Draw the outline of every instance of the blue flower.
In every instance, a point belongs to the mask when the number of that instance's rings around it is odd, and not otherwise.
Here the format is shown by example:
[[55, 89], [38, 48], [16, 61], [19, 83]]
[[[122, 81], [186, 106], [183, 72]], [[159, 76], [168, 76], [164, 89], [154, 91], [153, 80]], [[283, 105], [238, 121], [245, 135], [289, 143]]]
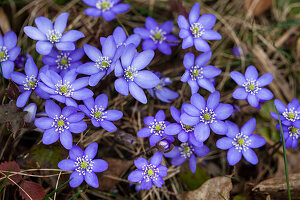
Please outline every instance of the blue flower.
[[70, 30], [64, 34], [65, 29], [67, 24], [67, 20], [70, 13], [61, 13], [57, 18], [54, 24], [47, 18], [43, 17], [39, 17], [35, 19], [35, 23], [37, 27], [28, 26], [24, 27], [24, 31], [28, 37], [34, 40], [39, 40], [36, 44], [36, 50], [39, 54], [44, 55], [48, 55], [52, 50], [54, 43], [58, 50], [65, 51], [71, 51], [75, 50], [75, 46], [74, 42], [81, 38], [85, 37], [84, 34], [79, 31], [75, 30]]
[[24, 121], [27, 123], [32, 123], [35, 119], [37, 109], [37, 105], [35, 103], [31, 103], [27, 105], [27, 106], [22, 110], [28, 113], [24, 116]]
[[227, 153], [227, 159], [230, 165], [234, 165], [240, 161], [242, 156], [249, 162], [254, 165], [258, 163], [258, 159], [255, 153], [251, 148], [258, 148], [262, 146], [266, 143], [265, 139], [261, 136], [254, 134], [253, 133], [255, 129], [256, 122], [255, 118], [252, 118], [242, 126], [241, 130], [239, 132], [239, 127], [235, 124], [229, 121], [224, 122], [228, 128], [227, 137], [224, 137], [218, 140], [216, 144], [217, 147], [223, 150], [229, 149]]
[[121, 111], [115, 110], [106, 110], [108, 102], [108, 98], [106, 94], [99, 94], [95, 99], [92, 97], [83, 101], [85, 105], [79, 105], [79, 109], [85, 113], [91, 120], [92, 124], [96, 127], [102, 127], [106, 130], [110, 132], [116, 131], [117, 127], [110, 121], [115, 121], [120, 119], [121, 117], [122, 119], [123, 114]]
[[95, 173], [100, 172], [106, 171], [108, 167], [108, 163], [104, 160], [100, 159], [94, 159], [97, 153], [98, 148], [98, 144], [95, 142], [87, 146], [84, 152], [83, 152], [81, 148], [75, 145], [70, 149], [69, 154], [70, 159], [65, 159], [59, 162], [58, 165], [59, 168], [66, 171], [73, 171], [71, 175], [70, 176], [71, 181], [69, 183], [71, 187], [77, 187], [85, 180], [86, 183], [91, 186], [95, 188], [99, 188], [99, 184], [97, 176]]
[[[297, 148], [298, 141], [300, 134], [300, 124], [299, 122], [292, 125], [288, 126], [282, 124], [282, 128], [284, 136], [285, 141], [285, 145], [287, 149], [288, 148], [291, 146], [293, 148]], [[277, 123], [276, 127], [279, 131], [280, 129], [280, 125], [278, 124]]]
[[208, 154], [210, 150], [209, 149], [207, 146], [203, 145], [199, 147], [192, 145], [194, 144], [188, 143], [183, 143], [179, 146], [175, 146], [170, 152], [164, 154], [164, 156], [168, 158], [172, 158], [172, 162], [171, 160], [172, 165], [177, 166], [181, 165], [182, 164], [188, 159], [189, 161], [189, 166], [192, 173], [195, 173], [197, 166], [197, 159], [196, 156], [200, 157], [202, 157]]
[[49, 98], [49, 95], [44, 93], [44, 92], [38, 84], [38, 83], [40, 79], [38, 76], [38, 69], [35, 63], [34, 62], [32, 57], [31, 57], [27, 59], [25, 66], [25, 75], [19, 72], [12, 72], [11, 75], [12, 80], [16, 83], [20, 85], [20, 90], [22, 93], [18, 98], [16, 103], [17, 107], [24, 107], [33, 91], [40, 97], [45, 99]]
[[225, 124], [224, 120], [231, 116], [233, 109], [232, 105], [228, 104], [219, 103], [220, 98], [220, 94], [217, 90], [208, 97], [207, 104], [205, 100], [201, 95], [197, 93], [192, 95], [191, 100], [191, 104], [186, 103], [182, 105], [182, 110], [183, 108], [184, 113], [182, 113], [180, 119], [183, 124], [191, 126], [195, 126], [194, 133], [196, 140], [200, 142], [204, 142], [208, 138], [210, 134], [210, 128], [217, 134], [223, 135], [227, 133], [227, 127]]
[[3, 77], [7, 79], [9, 79], [11, 76], [12, 71], [13, 73], [14, 67], [14, 61], [20, 53], [21, 49], [20, 47], [16, 47], [17, 42], [17, 38], [16, 34], [12, 31], [8, 31], [4, 36], [4, 39], [0, 33], [0, 71], [3, 71]]
[[170, 111], [173, 118], [177, 123], [172, 123], [167, 126], [166, 125], [165, 133], [172, 136], [177, 135], [177, 136], [179, 140], [180, 141], [184, 143], [188, 142], [193, 145], [196, 146], [201, 147], [203, 144], [203, 142], [200, 142], [196, 140], [194, 133], [195, 126], [185, 125], [182, 123], [180, 119], [181, 113], [184, 113], [183, 108], [181, 108], [181, 112], [175, 108], [176, 107], [171, 106]]
[[161, 152], [156, 152], [152, 157], [150, 161], [150, 163], [144, 158], [140, 157], [134, 161], [134, 163], [137, 168], [138, 169], [134, 171], [129, 174], [128, 179], [129, 181], [133, 182], [140, 183], [141, 187], [142, 190], [147, 189], [145, 190], [149, 190], [152, 188], [153, 184], [158, 187], [161, 188], [165, 181], [161, 178], [167, 176], [167, 172], [168, 168], [165, 166], [161, 165], [162, 160], [163, 156]]
[[[294, 126], [298, 127], [300, 124], [300, 104], [299, 102], [295, 97], [286, 107], [280, 100], [276, 99], [275, 99], [274, 103], [276, 108], [280, 114], [279, 114], [281, 121], [282, 124], [286, 126]], [[273, 112], [271, 112], [272, 117], [278, 120], [279, 120], [278, 117], [277, 113]]]
[[42, 139], [43, 143], [47, 145], [51, 144], [55, 142], [60, 138], [61, 144], [67, 149], [71, 149], [73, 140], [71, 133], [80, 133], [87, 129], [87, 124], [83, 120], [85, 113], [77, 112], [77, 108], [71, 106], [67, 106], [62, 109], [55, 103], [51, 100], [47, 100], [45, 104], [45, 111], [48, 117], [42, 117], [35, 120], [35, 126], [45, 131]]
[[173, 22], [169, 21], [164, 22], [160, 27], [155, 20], [151, 17], [147, 17], [146, 20], [145, 24], [146, 28], [143, 28], [139, 27], [134, 29], [134, 33], [139, 34], [142, 38], [144, 40], [142, 44], [143, 50], [154, 50], [158, 48], [161, 52], [167, 55], [169, 55], [172, 53], [171, 46], [175, 46], [179, 44], [173, 43], [167, 43], [170, 42], [178, 41], [177, 37], [171, 34], [173, 27]]
[[210, 52], [206, 52], [199, 55], [195, 60], [195, 55], [192, 53], [186, 53], [184, 57], [183, 63], [186, 69], [185, 72], [181, 78], [182, 83], [183, 82], [188, 82], [188, 83], [191, 88], [192, 94], [197, 93], [199, 89], [199, 86], [207, 90], [211, 93], [215, 91], [215, 87], [213, 83], [213, 78], [217, 76], [222, 72], [221, 69], [215, 67], [211, 65], [207, 65], [205, 66], [203, 65], [207, 64], [211, 57], [212, 53]]
[[14, 61], [17, 68], [24, 68], [25, 66], [25, 62], [26, 64], [27, 59], [31, 57], [30, 54], [26, 53], [25, 54], [21, 54], [17, 57], [15, 61]]
[[242, 53], [245, 55], [245, 52], [244, 52], [242, 47], [241, 46], [237, 46], [233, 48], [232, 51], [233, 55], [237, 57], [241, 57]]
[[144, 118], [144, 124], [145, 124], [149, 127], [142, 128], [139, 132], [138, 130], [137, 136], [143, 138], [150, 137], [149, 140], [151, 146], [155, 146], [157, 142], [158, 142], [163, 139], [165, 139], [168, 141], [173, 142], [174, 140], [173, 136], [170, 136], [166, 135], [165, 130], [166, 126], [170, 124], [170, 122], [166, 121], [165, 120], [165, 114], [163, 110], [161, 110], [156, 113], [155, 117], [151, 116], [148, 116]]
[[200, 4], [196, 3], [192, 8], [189, 15], [189, 22], [183, 15], [179, 15], [177, 21], [179, 28], [180, 28], [179, 37], [183, 39], [182, 46], [183, 50], [194, 45], [197, 50], [202, 52], [206, 52], [211, 50], [209, 44], [204, 40], [219, 40], [222, 38], [220, 34], [212, 29], [216, 21], [216, 16], [212, 14], [205, 14], [201, 16], [200, 15]]
[[160, 83], [154, 88], [146, 90], [150, 93], [150, 94], [153, 98], [154, 96], [154, 95], [160, 100], [167, 103], [171, 103], [171, 100], [173, 100], [179, 97], [179, 95], [177, 92], [173, 91], [166, 87], [165, 86], [172, 84], [172, 80], [170, 78], [166, 77], [161, 77], [161, 73], [159, 72], [155, 72], [156, 76], [160, 78]]
[[253, 66], [252, 65], [247, 67], [245, 74], [245, 76], [243, 76], [240, 72], [234, 71], [230, 73], [231, 78], [241, 87], [237, 88], [232, 94], [233, 98], [238, 99], [245, 100], [247, 99], [249, 103], [252, 107], [259, 107], [259, 102], [261, 101], [265, 101], [269, 100], [273, 98], [273, 95], [271, 91], [265, 88], [261, 88], [268, 85], [272, 82], [273, 76], [271, 73], [267, 73], [258, 78], [258, 73], [257, 69]]
[[103, 16], [103, 17], [106, 21], [110, 21], [116, 18], [116, 14], [118, 14], [126, 12], [131, 7], [127, 4], [121, 3], [118, 2], [121, 0], [83, 0], [84, 3], [92, 7], [90, 8], [85, 9], [85, 14], [90, 16], [95, 17]]
[[84, 52], [82, 48], [80, 48], [73, 51], [62, 51], [60, 52], [54, 49], [47, 55], [43, 57], [43, 62], [44, 64], [49, 66], [49, 69], [54, 71], [62, 75], [63, 75], [68, 71], [72, 69], [77, 69], [78, 66], [82, 64], [80, 60], [84, 55]]
[[85, 88], [88, 84], [89, 79], [88, 77], [84, 77], [76, 79], [77, 73], [76, 74], [76, 69], [73, 69], [67, 72], [66, 72], [64, 76], [61, 76], [55, 72], [51, 70], [47, 70], [46, 72], [41, 72], [40, 74], [40, 78], [42, 82], [39, 82], [38, 84], [44, 92], [50, 95], [50, 98], [52, 98], [62, 103], [64, 103], [68, 106], [72, 106], [76, 107], [78, 106], [74, 99], [77, 100], [84, 100], [89, 98], [93, 96], [94, 94], [90, 89], [86, 88]]
[[140, 53], [136, 53], [136, 49], [134, 44], [130, 44], [126, 46], [126, 47], [121, 57], [121, 62], [118, 60], [115, 67], [115, 74], [118, 78], [114, 83], [115, 89], [121, 94], [126, 96], [130, 93], [134, 98], [144, 104], [146, 104], [147, 100], [146, 96], [144, 92], [141, 88], [150, 89], [155, 87], [159, 84], [160, 80], [154, 73], [147, 70], [142, 70], [150, 63], [154, 56], [154, 52], [151, 50], [147, 50]]
[[91, 46], [87, 44], [84, 44], [84, 51], [86, 54], [93, 62], [89, 62], [82, 65], [77, 68], [77, 72], [81, 74], [90, 75], [91, 75], [89, 79], [89, 85], [92, 86], [96, 86], [104, 75], [107, 74], [107, 75], [114, 70], [115, 64], [119, 57], [116, 53], [117, 48], [115, 42], [113, 38], [113, 36], [109, 36], [105, 41], [102, 48], [102, 54], [100, 50], [95, 47]]

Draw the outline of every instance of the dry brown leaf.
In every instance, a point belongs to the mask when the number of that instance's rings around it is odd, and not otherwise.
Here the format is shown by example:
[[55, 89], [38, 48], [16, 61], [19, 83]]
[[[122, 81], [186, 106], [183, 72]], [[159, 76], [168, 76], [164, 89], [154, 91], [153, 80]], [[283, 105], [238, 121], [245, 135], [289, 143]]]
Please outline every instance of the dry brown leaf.
[[[1, 172], [5, 174], [6, 175], [4, 176], [11, 175], [15, 172], [20, 172], [20, 169], [19, 164], [14, 161], [10, 161], [8, 162], [2, 162], [0, 165], [0, 171], [9, 171], [9, 173], [7, 172]], [[10, 178], [6, 180], [6, 185], [15, 185], [13, 184], [18, 183], [22, 180], [22, 176], [18, 174], [15, 175], [11, 176], [8, 177]], [[0, 178], [3, 178], [4, 175], [2, 174], [0, 174]], [[12, 182], [13, 181], [15, 182]]]
[[3, 8], [1, 6], [0, 8], [0, 17], [1, 21], [0, 26], [1, 30], [5, 33], [11, 30], [10, 24], [7, 16], [5, 13]]
[[23, 190], [19, 189], [20, 194], [22, 198], [22, 199], [27, 200], [42, 200], [46, 195], [44, 188], [39, 184], [31, 181], [26, 181], [26, 180], [22, 182], [20, 186]]
[[216, 177], [208, 180], [200, 187], [194, 191], [190, 191], [184, 194], [184, 199], [187, 200], [196, 200], [194, 199], [201, 200], [206, 200], [210, 199], [219, 200], [224, 200], [224, 198], [228, 200], [230, 199], [230, 192], [232, 189], [232, 184], [231, 179], [226, 177], [220, 176], [221, 177]]
[[[253, 9], [253, 14], [254, 16], [258, 16], [260, 15], [270, 8], [273, 2], [273, 0], [258, 0], [257, 4], [256, 4], [256, 0], [246, 0], [244, 6], [245, 10], [248, 11], [249, 11], [249, 8], [250, 10], [252, 6], [256, 6]], [[254, 2], [256, 5], [252, 5]]]

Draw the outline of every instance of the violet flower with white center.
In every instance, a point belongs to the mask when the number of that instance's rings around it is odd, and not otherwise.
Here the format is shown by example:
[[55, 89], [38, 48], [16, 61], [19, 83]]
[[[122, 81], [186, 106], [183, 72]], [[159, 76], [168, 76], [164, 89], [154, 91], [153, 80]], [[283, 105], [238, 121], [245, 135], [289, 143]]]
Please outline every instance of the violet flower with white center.
[[177, 166], [181, 165], [182, 164], [187, 160], [189, 160], [189, 166], [192, 173], [195, 173], [197, 166], [197, 160], [196, 156], [201, 157], [206, 156], [209, 152], [210, 151], [208, 147], [205, 145], [203, 145], [199, 147], [195, 146], [192, 144], [188, 142], [186, 143], [181, 143], [181, 145], [180, 146], [176, 146], [169, 152], [164, 154], [164, 156], [168, 158], [172, 158], [172, 162], [171, 160], [172, 165]]
[[172, 52], [171, 48], [172, 46], [176, 46], [179, 44], [175, 43], [168, 43], [178, 41], [177, 37], [171, 34], [174, 25], [173, 22], [169, 21], [164, 22], [160, 27], [155, 20], [151, 17], [147, 17], [145, 23], [146, 28], [138, 27], [134, 29], [134, 33], [139, 34], [142, 38], [144, 40], [142, 44], [143, 50], [149, 50], [147, 49], [153, 50], [157, 49], [163, 53], [169, 56]]
[[92, 17], [97, 17], [102, 16], [106, 21], [110, 21], [116, 18], [116, 15], [119, 14], [123, 13], [129, 10], [130, 6], [128, 4], [120, 3], [119, 4], [120, 0], [82, 0], [83, 2], [91, 7], [84, 10], [85, 14]]
[[73, 69], [67, 72], [66, 72], [64, 76], [61, 76], [55, 72], [51, 70], [44, 72], [40, 72], [40, 77], [41, 81], [38, 84], [41, 89], [52, 98], [62, 103], [64, 103], [68, 106], [72, 106], [76, 107], [78, 106], [75, 100], [84, 100], [90, 98], [95, 94], [89, 89], [84, 87], [88, 86], [89, 77], [84, 77], [76, 79], [77, 76], [76, 69]]
[[[285, 142], [286, 149], [287, 148], [291, 147], [293, 148], [297, 148], [298, 141], [300, 134], [300, 123], [296, 123], [293, 125], [287, 126], [282, 124], [282, 128], [284, 136]], [[276, 127], [279, 131], [280, 129], [280, 125], [278, 124], [277, 123]]]
[[65, 51], [71, 51], [75, 50], [75, 42], [81, 38], [85, 37], [84, 34], [79, 31], [75, 30], [71, 30], [65, 33], [64, 32], [67, 24], [67, 20], [70, 13], [61, 13], [57, 18], [54, 24], [47, 18], [43, 17], [39, 17], [35, 19], [35, 23], [37, 28], [30, 26], [25, 26], [24, 31], [27, 36], [34, 40], [39, 40], [36, 44], [36, 50], [39, 54], [44, 55], [48, 55], [53, 48], [54, 43], [58, 50]]
[[211, 50], [209, 44], [204, 40], [218, 40], [222, 39], [221, 35], [217, 32], [213, 30], [211, 30], [213, 27], [216, 21], [216, 16], [213, 14], [205, 14], [200, 16], [200, 4], [196, 2], [192, 8], [189, 14], [189, 22], [183, 15], [179, 15], [177, 21], [179, 28], [180, 28], [179, 37], [183, 39], [182, 46], [183, 49], [185, 49], [193, 46], [194, 45], [197, 50], [202, 52], [206, 52]]
[[84, 116], [85, 117], [84, 113], [77, 112], [77, 108], [71, 106], [67, 106], [62, 109], [55, 103], [51, 100], [47, 100], [45, 104], [45, 111], [48, 117], [42, 117], [35, 120], [35, 126], [45, 131], [42, 139], [43, 143], [47, 145], [51, 144], [55, 142], [60, 138], [60, 143], [67, 149], [72, 149], [73, 138], [71, 133], [80, 133], [87, 129], [87, 124], [83, 120]]
[[25, 62], [26, 64], [27, 59], [31, 57], [30, 54], [26, 53], [25, 54], [21, 54], [17, 57], [15, 61], [14, 61], [17, 68], [24, 68], [25, 66]]
[[83, 100], [85, 105], [79, 105], [79, 109], [85, 113], [91, 120], [92, 124], [96, 127], [101, 127], [108, 131], [108, 132], [112, 132], [117, 130], [117, 127], [110, 121], [116, 121], [122, 118], [123, 114], [121, 111], [115, 110], [106, 110], [108, 102], [108, 98], [106, 94], [99, 94], [95, 99], [95, 101], [93, 97]]
[[228, 131], [226, 135], [228, 137], [224, 137], [218, 140], [216, 144], [217, 147], [223, 150], [228, 150], [227, 155], [227, 159], [230, 165], [235, 165], [241, 160], [242, 156], [249, 162], [254, 165], [258, 163], [258, 159], [255, 153], [251, 148], [258, 148], [262, 146], [266, 143], [266, 140], [261, 136], [254, 134], [253, 133], [255, 129], [256, 121], [254, 117], [248, 121], [242, 126], [241, 130], [239, 130], [239, 127], [235, 124], [229, 121], [225, 121], [227, 128], [228, 126]]
[[161, 152], [156, 152], [152, 157], [150, 161], [150, 163], [144, 158], [140, 157], [134, 161], [134, 163], [137, 168], [138, 169], [134, 171], [129, 174], [128, 179], [129, 181], [133, 182], [140, 183], [141, 187], [142, 190], [147, 189], [145, 190], [149, 190], [152, 188], [153, 184], [157, 187], [161, 188], [165, 181], [161, 178], [167, 176], [167, 172], [168, 168], [165, 166], [161, 165], [162, 160], [163, 156]]
[[43, 57], [43, 62], [44, 64], [49, 66], [49, 70], [52, 70], [59, 74], [63, 76], [66, 72], [72, 69], [77, 69], [78, 66], [82, 64], [80, 60], [84, 55], [84, 52], [82, 48], [80, 48], [73, 51], [62, 51], [60, 52], [55, 49], [51, 49], [53, 50], [47, 55]]
[[210, 59], [212, 54], [211, 52], [206, 52], [199, 55], [195, 60], [195, 55], [192, 53], [186, 53], [184, 57], [183, 63], [186, 69], [185, 72], [181, 78], [182, 83], [183, 82], [188, 82], [189, 85], [191, 89], [192, 94], [197, 93], [199, 89], [199, 87], [201, 87], [207, 90], [211, 93], [215, 91], [215, 87], [212, 80], [222, 72], [221, 69], [215, 67], [211, 65], [206, 65]]
[[99, 188], [99, 184], [97, 176], [95, 173], [100, 172], [106, 171], [108, 167], [108, 163], [104, 160], [100, 159], [94, 159], [97, 153], [98, 148], [98, 144], [95, 142], [87, 146], [84, 152], [83, 152], [81, 148], [75, 145], [70, 149], [69, 154], [70, 159], [65, 159], [59, 162], [58, 165], [59, 168], [66, 171], [73, 171], [71, 175], [70, 176], [71, 181], [69, 183], [72, 188], [77, 187], [85, 180], [86, 183], [91, 186], [95, 188]]
[[225, 124], [224, 120], [231, 116], [233, 109], [232, 105], [228, 104], [219, 103], [220, 98], [220, 94], [217, 90], [208, 97], [207, 104], [205, 100], [200, 94], [196, 93], [192, 95], [191, 100], [191, 104], [184, 103], [182, 106], [184, 113], [181, 114], [180, 119], [183, 124], [191, 126], [195, 126], [194, 130], [194, 134], [197, 141], [203, 142], [209, 138], [211, 128], [216, 134], [225, 135], [227, 132], [227, 127]]
[[157, 142], [158, 142], [163, 139], [164, 139], [170, 142], [171, 144], [174, 140], [174, 138], [175, 137], [166, 135], [165, 130], [166, 126], [170, 124], [170, 122], [166, 121], [165, 120], [165, 114], [163, 110], [159, 110], [156, 114], [155, 117], [152, 116], [148, 116], [144, 118], [144, 124], [145, 124], [149, 127], [142, 128], [139, 132], [138, 130], [137, 136], [143, 138], [150, 137], [149, 140], [151, 146], [155, 146]]
[[121, 62], [118, 60], [115, 67], [115, 74], [118, 78], [114, 83], [116, 91], [123, 95], [127, 96], [130, 93], [137, 100], [146, 105], [147, 101], [146, 96], [144, 92], [141, 88], [149, 89], [157, 86], [160, 81], [158, 77], [152, 72], [147, 70], [142, 70], [150, 63], [154, 56], [154, 52], [151, 50], [147, 50], [140, 53], [136, 53], [136, 49], [134, 44], [128, 44], [125, 48], [123, 55], [121, 57]]
[[245, 76], [243, 76], [240, 72], [234, 71], [230, 73], [231, 78], [241, 87], [237, 88], [232, 94], [233, 98], [243, 100], [247, 100], [252, 107], [256, 107], [259, 108], [259, 102], [262, 101], [267, 101], [273, 98], [273, 95], [271, 91], [262, 87], [269, 85], [272, 81], [274, 76], [270, 73], [266, 73], [262, 75], [262, 76], [258, 78], [258, 73], [257, 69], [253, 66], [252, 65], [247, 67], [245, 74]]

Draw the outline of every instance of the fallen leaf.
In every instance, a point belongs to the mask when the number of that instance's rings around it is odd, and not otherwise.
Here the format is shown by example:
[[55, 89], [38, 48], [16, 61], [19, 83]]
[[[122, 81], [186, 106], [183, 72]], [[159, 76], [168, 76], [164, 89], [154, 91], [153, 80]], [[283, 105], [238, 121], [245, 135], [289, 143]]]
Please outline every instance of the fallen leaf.
[[[258, 2], [254, 8], [253, 10], [253, 14], [254, 16], [258, 16], [260, 15], [270, 8], [273, 2], [273, 0], [258, 0]], [[256, 3], [255, 0], [246, 0], [244, 6], [246, 11], [250, 11], [248, 10], [252, 7], [252, 3]]]
[[[43, 199], [46, 195], [46, 194], [43, 187], [39, 184], [31, 181], [26, 181], [26, 180], [22, 182], [20, 186], [23, 190], [19, 189], [20, 194], [22, 198], [22, 199], [26, 200], [30, 200], [30, 198], [33, 200], [39, 200]], [[30, 197], [29, 199], [28, 194]]]
[[232, 189], [232, 184], [231, 179], [226, 177], [220, 176], [221, 177], [216, 177], [208, 180], [200, 187], [197, 189], [193, 191], [186, 192], [184, 195], [184, 199], [187, 200], [211, 200], [209, 199], [218, 200], [225, 200], [223, 199], [229, 200], [230, 198], [230, 192]]
[[7, 16], [5, 13], [4, 9], [1, 7], [0, 8], [0, 17], [1, 21], [0, 26], [1, 30], [5, 33], [11, 30], [10, 24]]
[[18, 86], [10, 79], [9, 78], [9, 83], [7, 88], [5, 89], [6, 91], [7, 97], [12, 100], [16, 101], [19, 96], [20, 96], [20, 92]]
[[[8, 175], [10, 175], [14, 172], [20, 172], [20, 169], [19, 164], [14, 161], [11, 161], [7, 162], [2, 162], [0, 165], [0, 170], [3, 171], [10, 171], [8, 172], [1, 172], [4, 173], [6, 177], [8, 173]], [[18, 183], [22, 180], [22, 176], [18, 174], [14, 175], [8, 177], [11, 178], [6, 180], [6, 185], [15, 185], [13, 184]], [[2, 178], [5, 176], [2, 174], [0, 174], [0, 178]], [[16, 183], [14, 183], [9, 179], [11, 179]]]

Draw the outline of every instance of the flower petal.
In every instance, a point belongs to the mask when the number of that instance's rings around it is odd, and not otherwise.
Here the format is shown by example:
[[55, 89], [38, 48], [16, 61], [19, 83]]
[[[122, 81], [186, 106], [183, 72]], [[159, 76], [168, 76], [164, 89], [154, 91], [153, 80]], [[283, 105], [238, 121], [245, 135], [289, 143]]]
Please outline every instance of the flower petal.
[[69, 126], [69, 130], [73, 133], [80, 133], [84, 131], [85, 129], [86, 131], [87, 126], [86, 122], [82, 121], [78, 121], [80, 122], [70, 123]]
[[189, 115], [195, 117], [200, 116], [201, 113], [200, 110], [197, 109], [194, 105], [190, 104], [184, 103], [182, 106], [183, 111]]
[[5, 45], [8, 50], [9, 50], [16, 46], [17, 42], [17, 37], [15, 33], [16, 32], [10, 31], [8, 31], [4, 36], [3, 40], [4, 44], [4, 47]]
[[198, 124], [200, 122], [200, 118], [198, 117], [194, 117], [189, 115], [185, 113], [183, 113], [180, 118], [183, 123], [183, 124], [191, 126]]
[[142, 170], [143, 168], [144, 167], [149, 164], [147, 160], [147, 159], [140, 157], [135, 160], [134, 161], [135, 166], [139, 169]]
[[109, 121], [115, 121], [120, 119], [121, 117], [122, 119], [123, 113], [121, 111], [115, 110], [107, 110], [106, 113], [106, 117], [105, 119]]
[[199, 95], [201, 94], [195, 93], [197, 94], [193, 94], [191, 97], [191, 104], [192, 104], [200, 110], [201, 110], [205, 109], [206, 105], [206, 101], [203, 96]]
[[191, 154], [190, 158], [189, 159], [189, 166], [192, 173], [194, 174], [196, 170], [197, 166], [197, 162], [196, 158], [194, 154]]
[[63, 13], [59, 15], [55, 21], [54, 25], [54, 29], [59, 32], [62, 33], [64, 32], [66, 27], [69, 14], [70, 13]]
[[98, 188], [99, 186], [98, 178], [96, 174], [93, 172], [89, 172], [85, 174], [84, 178], [86, 183], [91, 186], [95, 188]]
[[189, 16], [189, 20], [190, 24], [196, 23], [199, 18], [200, 14], [200, 5], [199, 3], [195, 3], [191, 10], [190, 11]]
[[216, 16], [213, 14], [204, 14], [202, 15], [201, 15], [198, 21], [198, 23], [199, 23], [206, 29], [212, 29], [215, 24], [216, 20]]
[[143, 176], [143, 171], [139, 170], [134, 170], [136, 171], [131, 172], [128, 177], [128, 180], [132, 182], [140, 182], [142, 180], [144, 175]]
[[150, 164], [155, 165], [153, 166], [157, 166], [162, 162], [163, 154], [160, 152], [156, 152], [152, 157], [150, 160]]
[[252, 164], [255, 165], [258, 163], [258, 159], [257, 156], [253, 150], [249, 148], [250, 149], [244, 150], [243, 149], [242, 153], [245, 159]]
[[150, 50], [146, 50], [140, 53], [133, 59], [132, 66], [137, 70], [141, 70], [143, 69], [150, 63], [154, 56], [154, 51]]
[[207, 106], [209, 109], [213, 109], [213, 110], [219, 105], [220, 97], [220, 93], [217, 91], [214, 92], [208, 97], [207, 102]]
[[129, 90], [131, 95], [137, 100], [144, 104], [148, 103], [147, 102], [147, 99], [145, 94], [143, 90], [135, 83], [133, 82], [129, 82]]
[[43, 55], [47, 55], [51, 52], [53, 45], [53, 44], [47, 41], [38, 41], [36, 44], [36, 49], [39, 54]]
[[185, 54], [184, 57], [183, 63], [186, 69], [190, 69], [193, 65], [194, 67], [195, 55], [192, 53], [189, 52]]
[[53, 101], [51, 100], [47, 100], [45, 103], [45, 111], [49, 117], [53, 118], [53, 120], [56, 116], [60, 116], [61, 112], [61, 110], [59, 106]]
[[229, 149], [227, 153], [227, 159], [230, 165], [232, 165], [232, 166], [236, 164], [240, 161], [242, 156], [242, 152], [241, 152], [237, 149], [234, 147], [233, 147]]
[[127, 96], [129, 93], [129, 88], [128, 83], [125, 79], [124, 77], [120, 77], [122, 78], [118, 78], [114, 83], [115, 88], [117, 92], [123, 95]]
[[60, 140], [61, 144], [65, 147], [63, 148], [70, 149], [72, 148], [73, 138], [71, 132], [68, 130], [63, 130], [65, 131], [61, 133], [60, 136]]
[[190, 27], [190, 25], [186, 18], [182, 15], [179, 15], [177, 19], [177, 22], [180, 29], [189, 29]]
[[250, 136], [249, 136], [248, 140], [251, 141], [249, 145], [250, 148], [258, 148], [264, 145], [266, 142], [265, 138], [261, 136], [254, 134]]
[[232, 71], [230, 74], [231, 78], [240, 86], [244, 86], [243, 85], [246, 81], [245, 77], [239, 72], [235, 71]]
[[249, 136], [254, 132], [256, 124], [256, 120], [257, 119], [253, 118], [251, 119], [244, 124], [241, 128], [241, 131], [244, 135]]
[[194, 134], [197, 141], [201, 142], [206, 141], [210, 134], [210, 129], [208, 124], [202, 123], [198, 123], [200, 124], [197, 124], [194, 130]]
[[245, 78], [251, 80], [257, 80], [258, 76], [258, 72], [256, 68], [253, 66], [251, 65], [247, 67], [245, 74]]
[[96, 172], [102, 172], [107, 170], [108, 168], [108, 164], [105, 160], [99, 159], [94, 159], [93, 162], [94, 162], [93, 165], [93, 171]]
[[106, 109], [108, 104], [108, 99], [107, 95], [103, 93], [103, 94], [98, 95], [95, 99], [95, 105], [101, 106], [103, 109]]
[[49, 129], [51, 128], [53, 123], [54, 123], [54, 120], [52, 118], [44, 117], [40, 117], [42, 118], [37, 118], [35, 121], [35, 126], [43, 130], [45, 129]]
[[148, 30], [152, 30], [153, 28], [153, 30], [157, 27], [159, 27], [156, 21], [151, 17], [147, 17], [145, 23], [145, 25]]
[[76, 160], [78, 158], [76, 157], [81, 157], [83, 156], [83, 152], [81, 148], [76, 145], [73, 145], [69, 152], [69, 155], [72, 160]]
[[196, 49], [201, 52], [206, 52], [211, 50], [209, 45], [206, 41], [201, 38], [195, 38], [194, 40], [194, 44]]
[[227, 131], [227, 127], [225, 123], [225, 122], [218, 120], [214, 121], [216, 122], [210, 124], [210, 128], [217, 134], [224, 135], [226, 134], [228, 130]]
[[214, 30], [206, 29], [201, 37], [206, 40], [218, 40], [222, 39], [222, 37], [218, 32]]
[[47, 38], [45, 34], [44, 34], [36, 28], [31, 26], [25, 26], [24, 29], [25, 34], [29, 37], [34, 40], [47, 40]]
[[44, 142], [42, 143], [48, 145], [53, 143], [57, 141], [59, 137], [59, 133], [56, 131], [55, 132], [55, 128], [50, 128], [52, 129], [48, 129], [44, 132], [42, 140]]
[[177, 123], [173, 123], [169, 124], [165, 129], [164, 132], [168, 135], [177, 135], [182, 129], [181, 125]]
[[61, 161], [58, 163], [58, 168], [59, 168], [66, 171], [71, 171], [75, 170], [75, 161], [74, 161], [70, 159], [65, 159]]
[[71, 181], [69, 182], [70, 186], [74, 188], [77, 187], [83, 182], [84, 176], [79, 174], [79, 172], [75, 171], [70, 175], [70, 177]]
[[243, 86], [242, 88], [238, 88], [233, 92], [232, 97], [235, 99], [243, 100], [247, 99], [248, 95], [248, 94]]
[[214, 113], [216, 114], [216, 118], [219, 120], [224, 120], [231, 116], [231, 115], [233, 112], [233, 106], [229, 104], [225, 104], [221, 103], [215, 108]]
[[49, 31], [53, 30], [53, 25], [51, 21], [52, 20], [47, 19], [49, 18], [43, 17], [38, 17], [35, 19], [35, 23], [38, 29], [45, 34], [48, 34], [49, 32]]
[[147, 89], [153, 88], [157, 86], [160, 82], [160, 80], [153, 72], [146, 70], [142, 70], [141, 72], [140, 70], [134, 80], [134, 82], [140, 86], [141, 87]]
[[256, 95], [260, 100], [262, 100], [266, 101], [272, 99], [274, 97], [273, 93], [269, 90], [265, 88], [261, 88]]
[[216, 146], [220, 149], [225, 150], [230, 149], [233, 145], [234, 140], [232, 138], [228, 137], [224, 137], [220, 139], [216, 142]]
[[60, 42], [74, 42], [80, 39], [81, 38], [85, 37], [85, 36], [82, 32], [75, 30], [71, 30], [67, 32], [61, 37]]
[[112, 122], [105, 120], [104, 120], [100, 122], [102, 129], [103, 127], [106, 131], [110, 132], [113, 132], [117, 130], [117, 128]]
[[86, 149], [84, 151], [84, 155], [89, 157], [88, 158], [88, 159], [92, 159], [93, 160], [97, 153], [98, 149], [98, 144], [95, 142], [92, 143], [86, 147]]
[[20, 95], [19, 96], [16, 103], [16, 106], [20, 108], [24, 107], [28, 100], [32, 92], [33, 91], [26, 91], [24, 92]]
[[207, 64], [211, 57], [212, 53], [213, 52], [210, 51], [203, 53], [198, 56], [195, 61], [195, 64], [200, 67], [205, 66], [203, 65]]

